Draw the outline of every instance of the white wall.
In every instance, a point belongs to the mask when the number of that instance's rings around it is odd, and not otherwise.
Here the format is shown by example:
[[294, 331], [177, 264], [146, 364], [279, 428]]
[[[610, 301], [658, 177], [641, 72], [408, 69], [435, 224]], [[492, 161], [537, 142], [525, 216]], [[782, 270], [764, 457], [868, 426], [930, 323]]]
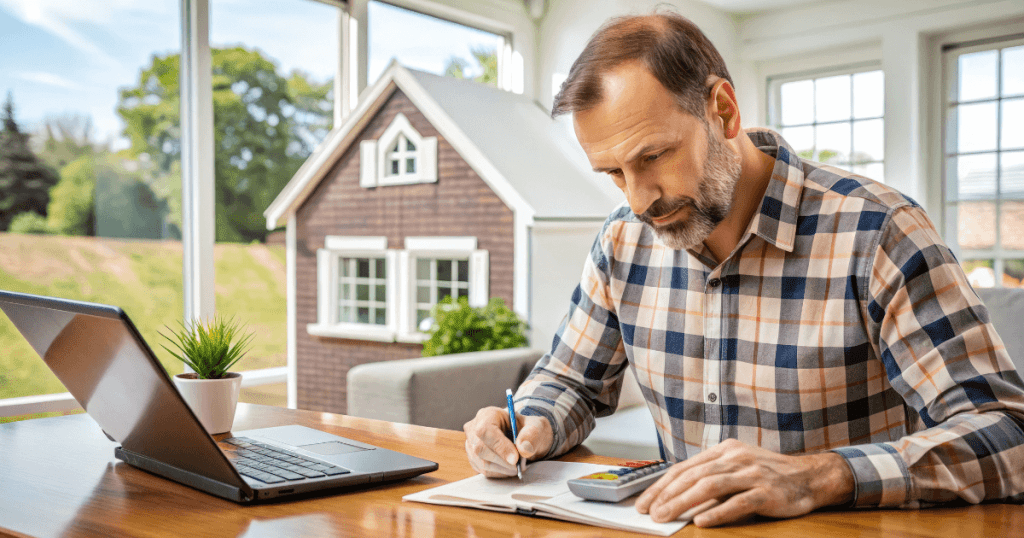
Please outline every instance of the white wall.
[[758, 106], [758, 123], [767, 123], [767, 77], [863, 61], [876, 61], [885, 73], [885, 181], [920, 202], [942, 231], [941, 152], [941, 94], [942, 76], [939, 58], [941, 45], [953, 38], [950, 33], [978, 29], [974, 36], [999, 35], [1009, 29], [1024, 33], [1024, 3], [1019, 0], [844, 0], [738, 18], [738, 43], [736, 52], [745, 69], [754, 74]]

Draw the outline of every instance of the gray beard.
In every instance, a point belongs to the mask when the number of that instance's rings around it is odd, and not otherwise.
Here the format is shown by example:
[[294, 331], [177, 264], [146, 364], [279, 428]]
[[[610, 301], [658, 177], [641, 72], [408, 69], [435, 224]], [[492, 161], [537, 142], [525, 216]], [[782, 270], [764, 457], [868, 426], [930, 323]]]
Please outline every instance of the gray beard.
[[[741, 174], [742, 167], [739, 156], [733, 153], [712, 134], [709, 124], [705, 123], [706, 143], [706, 154], [702, 179], [699, 185], [697, 198], [685, 197], [667, 201], [660, 199], [656, 201], [638, 218], [652, 228], [656, 236], [668, 247], [677, 250], [694, 249], [708, 237], [717, 225], [725, 219], [731, 207], [735, 186]], [[686, 207], [690, 208], [689, 218], [660, 227], [654, 224], [652, 218], [666, 215]]]

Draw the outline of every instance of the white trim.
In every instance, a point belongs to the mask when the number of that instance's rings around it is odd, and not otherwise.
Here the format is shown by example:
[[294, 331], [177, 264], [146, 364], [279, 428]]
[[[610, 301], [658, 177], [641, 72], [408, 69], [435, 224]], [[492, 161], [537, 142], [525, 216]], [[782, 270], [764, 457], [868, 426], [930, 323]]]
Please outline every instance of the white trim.
[[484, 250], [476, 250], [472, 252], [469, 261], [469, 295], [468, 299], [471, 306], [478, 307], [486, 306], [489, 300], [489, 286], [490, 282], [489, 273], [489, 258], [488, 251]]
[[383, 236], [325, 236], [325, 248], [329, 250], [342, 251], [385, 251], [387, 248], [387, 237]]
[[443, 251], [449, 250], [460, 251], [472, 251], [477, 249], [477, 238], [470, 236], [457, 237], [443, 236], [413, 236], [404, 238], [404, 245], [407, 250], [420, 250]]
[[314, 323], [307, 325], [307, 332], [314, 336], [349, 339], [365, 340], [385, 342], [395, 342], [396, 331], [386, 326], [382, 326], [370, 324], [345, 323], [329, 325], [329, 324]]
[[289, 216], [286, 231], [286, 280], [287, 302], [287, 406], [292, 409], [297, 408], [297, 312], [296, 308], [297, 286], [296, 270], [297, 240], [296, 236], [297, 230], [297, 219], [294, 213]]
[[[411, 124], [406, 116], [400, 111], [376, 142], [376, 172], [375, 177], [377, 186], [387, 186], [437, 182], [436, 137], [423, 137]], [[411, 152], [402, 147], [398, 148], [400, 168], [398, 175], [390, 175], [391, 148], [403, 136], [416, 147]], [[411, 155], [416, 169], [410, 173], [405, 170], [405, 160]], [[432, 157], [428, 155], [429, 150], [435, 153]], [[361, 148], [368, 142], [362, 141]], [[361, 157], [365, 155], [361, 150]]]

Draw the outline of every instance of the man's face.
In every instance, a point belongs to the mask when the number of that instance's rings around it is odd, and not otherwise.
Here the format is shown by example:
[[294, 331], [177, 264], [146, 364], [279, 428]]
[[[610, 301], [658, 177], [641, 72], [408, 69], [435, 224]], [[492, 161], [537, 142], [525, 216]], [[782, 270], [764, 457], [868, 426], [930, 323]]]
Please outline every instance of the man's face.
[[735, 186], [741, 171], [740, 158], [711, 129], [706, 119], [693, 117], [681, 108], [673, 95], [640, 62], [629, 62], [613, 68], [603, 75], [603, 99], [596, 107], [573, 114], [576, 134], [594, 169], [608, 174], [623, 192], [632, 210], [641, 220], [649, 225], [666, 245], [675, 249], [694, 248], [704, 241], [729, 212]]

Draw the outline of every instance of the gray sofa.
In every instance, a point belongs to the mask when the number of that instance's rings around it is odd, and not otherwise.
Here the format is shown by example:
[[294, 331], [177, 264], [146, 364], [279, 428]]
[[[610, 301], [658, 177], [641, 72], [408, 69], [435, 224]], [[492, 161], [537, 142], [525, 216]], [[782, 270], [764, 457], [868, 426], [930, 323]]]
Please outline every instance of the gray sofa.
[[[511, 350], [493, 351], [365, 364], [352, 368], [348, 375], [348, 411], [350, 415], [457, 430], [481, 408], [489, 405], [504, 406], [505, 388], [517, 388], [544, 352], [540, 350], [521, 348]], [[627, 372], [617, 411], [613, 415], [597, 419], [597, 427], [583, 444], [597, 454], [634, 459], [657, 458], [660, 454], [653, 420], [632, 374]], [[995, 288], [977, 290], [979, 296], [988, 307], [993, 323], [1004, 342], [1017, 370], [1024, 375], [1024, 289]]]

